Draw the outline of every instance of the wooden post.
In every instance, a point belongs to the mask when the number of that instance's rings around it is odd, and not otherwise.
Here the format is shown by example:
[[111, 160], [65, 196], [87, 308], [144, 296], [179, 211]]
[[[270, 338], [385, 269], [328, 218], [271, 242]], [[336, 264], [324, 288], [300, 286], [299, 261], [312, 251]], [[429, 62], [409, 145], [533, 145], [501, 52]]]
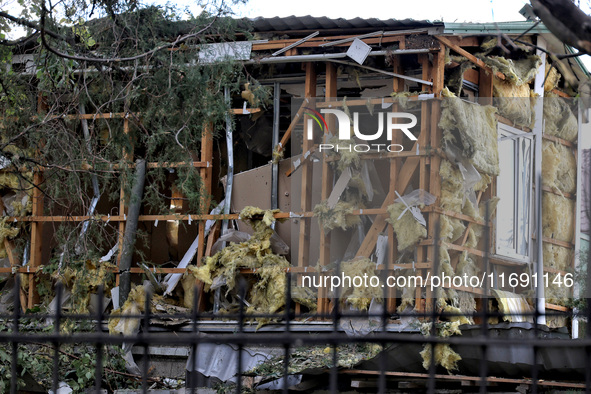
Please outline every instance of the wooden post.
[[[309, 266], [310, 218], [300, 218], [298, 244], [298, 267]], [[307, 212], [311, 211], [311, 193], [313, 172], [312, 171], [312, 163], [307, 160], [303, 160], [302, 168], [301, 193], [301, 202], [300, 207], [302, 212]], [[303, 67], [306, 73], [305, 82], [305, 97], [308, 102], [303, 104], [302, 107], [308, 106], [314, 108], [314, 101], [316, 94], [316, 87], [317, 83], [316, 72], [314, 63], [305, 63]], [[314, 141], [306, 138], [308, 131], [308, 123], [309, 115], [304, 116], [304, 129], [303, 148], [302, 155], [307, 152], [314, 146]], [[296, 303], [295, 311], [296, 315], [300, 313], [300, 305]]]
[[[121, 184], [120, 189], [119, 216], [126, 217], [127, 213], [126, 195], [125, 192], [126, 177], [123, 172], [120, 176], [120, 182]], [[121, 220], [118, 225], [119, 248], [118, 249], [117, 266], [119, 266], [123, 252], [123, 241], [125, 230], [125, 224], [126, 220]], [[123, 153], [124, 159], [126, 164], [131, 163], [133, 158], [133, 152], [127, 152], [124, 148]], [[126, 116], [123, 121], [123, 131], [125, 135], [129, 138], [129, 121]], [[120, 278], [118, 273], [116, 276], [116, 286], [120, 286], [119, 285]]]
[[[386, 262], [388, 270], [388, 275], [394, 275], [393, 267], [397, 256], [397, 243], [393, 229], [393, 226], [387, 226], [388, 236], [388, 257]], [[400, 169], [401, 159], [393, 157], [390, 161], [390, 174], [389, 193], [394, 194], [398, 177], [398, 173]], [[388, 287], [387, 294], [386, 307], [389, 313], [395, 313], [397, 305], [396, 294], [396, 287]], [[404, 74], [404, 72], [399, 55], [393, 58], [393, 72], [399, 74]], [[404, 80], [396, 77], [393, 80], [393, 91], [398, 93], [404, 91]], [[399, 144], [401, 139], [400, 133], [393, 133], [391, 144]], [[392, 107], [392, 112], [398, 112], [399, 108], [398, 103], [394, 103]], [[404, 40], [402, 40], [400, 45], [404, 45]]]
[[[421, 130], [418, 139], [419, 148], [425, 149], [429, 145], [431, 145], [430, 134], [431, 125], [430, 120], [430, 103], [426, 102], [421, 102]], [[422, 155], [419, 159], [419, 189], [429, 191], [429, 185], [430, 175], [427, 169], [431, 158]], [[430, 80], [433, 72], [429, 59], [427, 55], [418, 55], [419, 62], [422, 66], [422, 80]], [[417, 263], [422, 263], [426, 261], [426, 249], [429, 247], [423, 246], [417, 246]], [[430, 310], [431, 302], [431, 295], [430, 288], [426, 287], [426, 308]], [[416, 306], [422, 305], [421, 302], [422, 297], [421, 288], [417, 288], [415, 303]], [[422, 85], [422, 91], [430, 91], [431, 87], [428, 85]], [[422, 274], [426, 274], [426, 270], [422, 270]]]
[[492, 105], [493, 103], [492, 96], [493, 98], [493, 75], [489, 73], [482, 69], [479, 69], [479, 104], [484, 105]]
[[[444, 61], [445, 52], [442, 45], [441, 50], [433, 55], [433, 61], [432, 75], [433, 83], [433, 92], [436, 97], [441, 97], [441, 92], [444, 86], [444, 73], [445, 59]], [[430, 144], [433, 150], [441, 146], [442, 133], [438, 125], [441, 112], [441, 102], [435, 99], [431, 104], [430, 137]], [[439, 174], [441, 159], [438, 155], [430, 156], [429, 192], [437, 198], [435, 204], [439, 207], [441, 192], [441, 178]], [[428, 216], [428, 238], [434, 240], [435, 243], [440, 241], [435, 239], [435, 233], [436, 227], [439, 223], [440, 215], [435, 212], [430, 212]], [[440, 257], [434, 255], [434, 246], [432, 245], [427, 248], [427, 261], [432, 262]], [[429, 311], [432, 305], [431, 294], [429, 294], [426, 300], [426, 307]]]
[[[40, 267], [42, 263], [42, 247], [43, 225], [43, 221], [33, 221], [31, 228], [31, 237], [30, 258], [29, 267], [34, 268]], [[44, 194], [40, 188], [43, 182], [43, 176], [41, 172], [35, 172], [33, 175], [32, 213], [33, 218], [43, 216], [44, 206]], [[39, 295], [36, 288], [35, 279], [35, 273], [28, 274], [28, 285], [29, 289], [28, 296], [27, 307], [32, 308], [39, 303]]]
[[[312, 209], [311, 205], [312, 171], [312, 164], [307, 160], [303, 160], [302, 168], [301, 195], [301, 205], [300, 207], [302, 212], [308, 212]], [[310, 218], [300, 218], [300, 227], [298, 249], [298, 267], [309, 266], [309, 248]], [[304, 66], [306, 72], [305, 85], [305, 96], [309, 103], [309, 107], [314, 107], [314, 99], [316, 95], [316, 72], [314, 63], [305, 63]], [[303, 154], [309, 151], [314, 145], [314, 141], [306, 138], [308, 131], [308, 122], [309, 116], [304, 116], [304, 125]]]
[[[325, 97], [326, 101], [334, 100], [337, 96], [337, 79], [336, 68], [333, 63], [326, 62], [326, 82]], [[333, 172], [329, 164], [326, 159], [327, 157], [325, 154], [322, 166], [322, 181], [321, 200], [324, 201], [329, 197], [333, 179]], [[320, 232], [320, 253], [319, 258], [321, 266], [330, 264], [330, 245], [331, 237], [322, 230]], [[329, 312], [328, 297], [327, 289], [320, 286], [318, 294], [318, 314], [324, 314]], [[328, 116], [326, 120], [328, 128], [323, 137], [324, 142], [328, 143], [328, 134], [334, 129], [335, 123], [334, 116]]]
[[[200, 168], [200, 174], [203, 185], [202, 186], [202, 191], [203, 195], [201, 198], [200, 214], [207, 214], [209, 209], [210, 201], [212, 178], [212, 167], [213, 145], [213, 124], [207, 123], [204, 128], [201, 139], [201, 161], [206, 162], [206, 166]], [[199, 224], [199, 241], [197, 257], [197, 265], [201, 265], [201, 261], [205, 254], [206, 243], [205, 236], [205, 225], [206, 221], [200, 219]]]

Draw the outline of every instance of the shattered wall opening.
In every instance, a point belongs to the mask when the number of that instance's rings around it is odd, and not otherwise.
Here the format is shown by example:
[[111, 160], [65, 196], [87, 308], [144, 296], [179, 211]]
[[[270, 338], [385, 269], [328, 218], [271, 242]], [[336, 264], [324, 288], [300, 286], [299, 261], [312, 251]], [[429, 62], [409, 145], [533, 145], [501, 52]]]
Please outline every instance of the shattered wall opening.
[[[246, 65], [250, 78], [228, 94], [228, 120], [204, 131], [192, 154], [192, 163], [150, 163], [144, 192], [159, 197], [167, 212], [143, 203], [138, 221], [139, 236], [130, 270], [133, 286], [128, 300], [117, 306], [122, 234], [128, 222], [129, 187], [122, 187], [118, 195], [101, 196], [93, 213], [86, 204], [71, 210], [45, 210], [31, 190], [22, 191], [8, 175], [0, 178], [5, 214], [0, 225], [0, 259], [5, 259], [4, 273], [19, 271], [23, 276], [23, 305], [29, 308], [47, 299], [36, 299], [34, 271], [61, 257], [56, 241], [31, 244], [40, 238], [53, 239], [58, 227], [45, 222], [63, 222], [74, 227], [89, 221], [105, 234], [94, 260], [66, 260], [68, 266], [44, 282], [49, 288], [60, 278], [71, 293], [80, 293], [77, 310], [89, 311], [100, 281], [111, 299], [109, 328], [113, 334], [136, 334], [143, 323], [136, 316], [151, 308], [165, 315], [200, 313], [220, 332], [235, 324], [237, 313], [250, 322], [253, 335], [282, 329], [286, 316], [293, 316], [301, 331], [316, 329], [310, 318], [319, 320], [345, 313], [335, 330], [356, 337], [385, 332], [402, 331], [429, 335], [434, 327], [437, 337], [454, 339], [484, 323], [477, 314], [486, 306], [496, 314], [489, 324], [526, 323], [536, 298], [533, 288], [492, 281], [487, 295], [481, 286], [420, 286], [410, 280], [418, 275], [423, 279], [436, 271], [453, 279], [493, 273], [497, 279], [537, 273], [572, 274], [575, 267], [577, 228], [577, 107], [560, 96], [566, 84], [531, 48], [522, 48], [504, 56], [494, 41], [478, 36], [457, 37], [420, 31], [364, 38], [375, 52], [360, 64], [342, 56], [327, 60], [314, 55], [341, 55], [350, 42], [322, 47], [344, 37], [328, 35], [310, 39], [281, 57], [270, 54], [296, 42], [295, 38], [253, 43], [257, 57]], [[339, 353], [337, 365], [346, 368], [372, 361], [383, 350], [368, 339], [363, 346], [322, 344], [291, 354], [295, 358], [313, 354], [313, 368], [330, 368], [333, 350]], [[501, 196], [506, 173], [519, 168], [505, 150], [507, 141], [528, 140], [519, 146], [528, 156], [530, 172], [527, 189], [524, 206]], [[421, 374], [435, 362], [442, 373], [468, 370], [458, 345], [426, 343], [413, 353]], [[515, 238], [522, 237], [525, 252], [518, 256], [499, 253], [497, 233], [503, 227], [507, 212], [521, 209], [528, 214], [528, 224], [516, 228], [516, 213], [507, 222]], [[407, 134], [396, 128], [390, 140], [385, 132], [370, 143], [358, 135], [376, 133], [387, 113], [413, 115], [416, 123]], [[572, 294], [562, 286], [548, 285], [544, 296], [547, 310], [567, 312]], [[376, 286], [341, 285], [332, 287], [317, 284], [335, 275], [344, 281], [363, 276], [379, 278]], [[127, 183], [135, 169], [134, 159], [147, 153], [141, 145], [119, 165], [131, 170], [113, 177], [112, 182]], [[340, 119], [325, 110], [340, 110], [350, 123], [358, 120], [363, 132], [348, 127], [348, 138], [339, 140]], [[98, 124], [89, 126], [101, 136], [131, 127], [126, 115], [121, 113], [111, 131]], [[167, 317], [158, 322], [166, 330], [187, 329], [190, 319]], [[406, 279], [403, 285], [382, 287], [388, 274]], [[567, 317], [547, 318], [547, 327], [567, 327]], [[543, 85], [535, 83], [542, 70], [550, 76]], [[504, 125], [517, 131], [509, 136], [499, 134]], [[516, 170], [511, 184], [515, 186], [524, 173]], [[534, 198], [540, 192], [541, 223]], [[92, 199], [92, 186], [88, 178], [86, 199]], [[321, 144], [334, 146], [329, 152], [321, 150]], [[400, 151], [388, 151], [388, 145], [402, 147]], [[290, 363], [290, 374], [302, 373]], [[85, 170], [92, 173], [94, 164], [86, 163]], [[291, 56], [311, 56], [305, 62]], [[9, 251], [22, 258], [11, 261]], [[19, 265], [26, 260], [33, 271]], [[441, 313], [432, 322], [430, 312]], [[146, 293], [155, 295], [147, 304]], [[284, 299], [289, 287], [292, 299]], [[242, 295], [238, 283], [245, 283]]]

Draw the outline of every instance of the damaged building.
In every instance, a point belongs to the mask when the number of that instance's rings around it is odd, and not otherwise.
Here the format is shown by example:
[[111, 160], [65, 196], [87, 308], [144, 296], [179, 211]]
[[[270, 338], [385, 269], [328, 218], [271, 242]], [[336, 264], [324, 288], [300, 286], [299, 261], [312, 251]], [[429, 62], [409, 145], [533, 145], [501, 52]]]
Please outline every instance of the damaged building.
[[[97, 163], [86, 164], [89, 201], [72, 212], [49, 202], [44, 192], [47, 168], [15, 173], [8, 157], [0, 157], [0, 187], [3, 216], [0, 228], [0, 271], [5, 277], [4, 304], [11, 304], [16, 275], [20, 278], [19, 301], [23, 312], [32, 309], [101, 314], [109, 334], [130, 336], [149, 331], [164, 338], [148, 348], [124, 344], [128, 371], [142, 375], [139, 366], [149, 357], [153, 376], [185, 379], [189, 387], [237, 381], [236, 370], [241, 370], [240, 382], [261, 389], [327, 389], [329, 380], [317, 378], [338, 365], [341, 389], [377, 387], [376, 371], [388, 371], [387, 382], [404, 391], [405, 384], [425, 385], [431, 363], [450, 385], [474, 381], [482, 355], [471, 345], [419, 341], [433, 334], [440, 338], [476, 338], [484, 324], [492, 337], [517, 341], [539, 335], [575, 345], [580, 332], [575, 300], [584, 297], [576, 285], [581, 253], [582, 150], [581, 135], [589, 121], [576, 100], [576, 82], [588, 79], [588, 72], [576, 58], [565, 61], [549, 55], [570, 53], [543, 25], [528, 21], [487, 24], [463, 24], [409, 20], [337, 19], [308, 17], [258, 18], [249, 22], [250, 32], [230, 41], [201, 45], [192, 56], [196, 68], [227, 60], [240, 64], [250, 78], [237, 89], [220, 86], [228, 107], [224, 127], [204, 126], [191, 162], [151, 163], [142, 144], [133, 140], [113, 170], [131, 168], [121, 183], [119, 196], [101, 194]], [[584, 355], [552, 346], [534, 357], [528, 349], [499, 344], [487, 353], [488, 376], [505, 379], [489, 385], [531, 385], [533, 365], [549, 386], [584, 379]], [[106, 146], [113, 135], [141, 135], [142, 114], [132, 107], [118, 112], [86, 113], [81, 105], [77, 112], [57, 115], [87, 143]], [[72, 226], [81, 239], [98, 225], [111, 243], [100, 254], [81, 262], [68, 255], [57, 242], [61, 226]], [[320, 338], [335, 333], [371, 340], [333, 343], [299, 343], [290, 349], [287, 363], [280, 337], [289, 331]], [[158, 212], [140, 198], [154, 188], [149, 173], [165, 169], [166, 186], [154, 192], [166, 197], [166, 213]], [[194, 168], [201, 199], [194, 205], [176, 182], [183, 167]], [[194, 346], [165, 345], [167, 334], [189, 339], [194, 334], [217, 339]], [[32, 60], [26, 52], [14, 56], [13, 67], [26, 74]], [[236, 332], [250, 336], [249, 344], [237, 344], [230, 339]], [[159, 314], [147, 327], [138, 316], [149, 311]], [[355, 285], [355, 277], [375, 278], [376, 284]], [[55, 298], [55, 283], [63, 283], [64, 297]], [[481, 282], [460, 281], [453, 278], [483, 278]], [[434, 277], [451, 279], [434, 283]], [[444, 313], [433, 321], [430, 314]]]

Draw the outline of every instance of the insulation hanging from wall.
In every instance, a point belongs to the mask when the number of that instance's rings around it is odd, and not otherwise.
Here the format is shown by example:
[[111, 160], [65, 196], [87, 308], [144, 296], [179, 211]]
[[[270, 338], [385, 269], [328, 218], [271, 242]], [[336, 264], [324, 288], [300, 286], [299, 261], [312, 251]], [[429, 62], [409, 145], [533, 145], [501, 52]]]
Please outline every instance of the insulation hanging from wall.
[[542, 215], [543, 233], [544, 237], [552, 238], [565, 242], [572, 242], [574, 235], [574, 201], [564, 197], [543, 191], [542, 208]]
[[[199, 267], [189, 266], [187, 274], [193, 282], [197, 279], [205, 283], [205, 291], [225, 286], [227, 296], [236, 286], [236, 280], [241, 268], [256, 269], [254, 275], [256, 282], [250, 289], [247, 298], [249, 305], [247, 313], [275, 313], [284, 306], [285, 300], [286, 277], [285, 269], [291, 265], [283, 256], [273, 253], [271, 246], [271, 238], [274, 232], [271, 226], [275, 221], [274, 214], [280, 210], [264, 210], [250, 206], [243, 208], [239, 217], [253, 228], [254, 233], [248, 241], [230, 244], [212, 257], [206, 257], [203, 265]], [[269, 322], [269, 319], [258, 319], [259, 326]]]
[[573, 253], [572, 249], [566, 248], [565, 247], [545, 242], [543, 245], [543, 252], [544, 266], [552, 268], [556, 270], [567, 271], [570, 267], [572, 263], [572, 259]]
[[367, 311], [372, 300], [381, 301], [383, 296], [383, 290], [380, 283], [377, 287], [369, 286], [348, 286], [349, 281], [352, 285], [355, 277], [363, 278], [364, 277], [370, 278], [375, 277], [380, 278], [376, 272], [376, 263], [366, 258], [361, 258], [341, 263], [342, 275], [350, 280], [344, 280], [340, 297], [357, 310], [362, 311]]
[[542, 141], [542, 185], [557, 189], [561, 192], [572, 193], [576, 192], [576, 174], [577, 170], [575, 157], [573, 151], [564, 145], [546, 140]]
[[462, 100], [454, 95], [446, 88], [441, 92], [445, 98], [442, 104], [443, 108], [439, 125], [444, 130], [443, 139], [445, 143], [450, 143], [461, 148], [463, 156], [470, 161], [479, 172], [491, 175], [499, 175], [499, 165], [497, 135], [497, 121], [495, 115], [497, 108], [490, 106], [483, 106]]
[[495, 98], [494, 102], [499, 111], [500, 115], [519, 125], [532, 128], [534, 120], [535, 97], [533, 92], [528, 84], [516, 85], [509, 81], [504, 81], [494, 77], [493, 84], [493, 95]]
[[398, 251], [402, 251], [415, 245], [427, 236], [427, 231], [424, 218], [420, 212], [420, 208], [433, 204], [436, 200], [435, 196], [425, 191], [418, 189], [402, 197], [397, 198], [394, 203], [387, 208], [390, 217], [386, 219], [393, 227], [398, 243]]
[[543, 108], [544, 112], [544, 133], [564, 139], [570, 142], [575, 142], [578, 134], [578, 124], [577, 119], [571, 110], [566, 100], [550, 92], [545, 95]]
[[490, 56], [476, 55], [495, 71], [499, 71], [505, 75], [510, 82], [517, 86], [527, 84], [533, 80], [541, 63], [541, 58], [536, 55], [531, 55], [524, 59], [518, 60], [507, 59], [500, 56]]
[[561, 77], [561, 74], [557, 71], [556, 67], [551, 67], [550, 63], [546, 62], [545, 70], [545, 74], [544, 91], [547, 92], [551, 91], [557, 87]]

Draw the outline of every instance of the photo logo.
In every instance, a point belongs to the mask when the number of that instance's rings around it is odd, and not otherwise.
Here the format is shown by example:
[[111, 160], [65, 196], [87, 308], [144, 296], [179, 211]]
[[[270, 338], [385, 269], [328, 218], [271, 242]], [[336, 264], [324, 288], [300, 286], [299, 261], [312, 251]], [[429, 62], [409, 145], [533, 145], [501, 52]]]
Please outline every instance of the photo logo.
[[[309, 116], [313, 118], [319, 126], [322, 132], [325, 133], [328, 131], [328, 127], [326, 122], [324, 118], [320, 113], [313, 109], [305, 106], [305, 110], [304, 114]], [[309, 131], [309, 136], [311, 135]], [[312, 138], [307, 138], [310, 139]]]
[[[337, 136], [340, 141], [351, 141], [353, 136], [362, 141], [378, 141], [381, 137], [386, 142], [391, 142], [395, 132], [401, 132], [408, 138], [413, 141], [418, 140], [409, 129], [416, 127], [417, 121], [415, 114], [400, 112], [378, 112], [372, 116], [377, 116], [377, 131], [370, 133], [360, 128], [360, 112], [352, 112], [352, 120], [344, 111], [335, 109], [321, 109], [320, 113], [312, 108], [305, 107], [305, 114], [309, 116], [307, 127], [308, 132], [306, 138], [313, 141], [313, 128], [314, 122], [318, 125], [320, 130], [323, 134], [330, 133], [328, 126], [323, 114], [332, 114], [336, 116], [338, 131]], [[337, 151], [353, 151], [361, 153], [373, 150], [378, 151], [399, 152], [403, 151], [403, 146], [399, 144], [381, 143], [350, 144], [349, 146], [341, 144], [324, 143], [319, 145], [319, 151], [333, 150]], [[385, 129], [385, 140], [383, 138], [384, 134]]]

